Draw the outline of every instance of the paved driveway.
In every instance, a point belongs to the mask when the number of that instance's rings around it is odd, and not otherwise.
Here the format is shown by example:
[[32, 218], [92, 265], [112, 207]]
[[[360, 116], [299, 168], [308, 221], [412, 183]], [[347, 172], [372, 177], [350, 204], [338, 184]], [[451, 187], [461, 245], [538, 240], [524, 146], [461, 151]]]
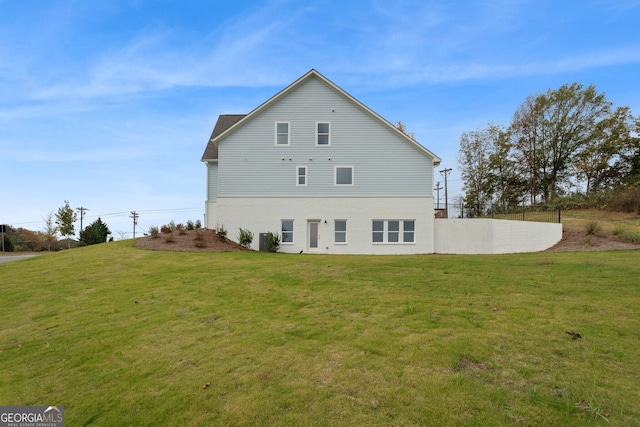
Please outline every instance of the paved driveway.
[[29, 258], [39, 255], [15, 255], [17, 256], [11, 255], [6, 255], [4, 256], [0, 255], [0, 263], [2, 263], [12, 261]]

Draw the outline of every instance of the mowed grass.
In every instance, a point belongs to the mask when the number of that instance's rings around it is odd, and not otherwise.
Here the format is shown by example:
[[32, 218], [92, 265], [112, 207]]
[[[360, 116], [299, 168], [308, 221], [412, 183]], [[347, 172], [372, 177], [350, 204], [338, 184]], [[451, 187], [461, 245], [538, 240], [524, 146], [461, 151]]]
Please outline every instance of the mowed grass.
[[[358, 425], [639, 425], [638, 382], [640, 361], [640, 251], [523, 254], [491, 256], [325, 256], [254, 253], [184, 253], [141, 250], [128, 241], [81, 248], [0, 265], [0, 403], [4, 405], [63, 405], [68, 426]], [[583, 338], [574, 340], [566, 331], [579, 332]]]

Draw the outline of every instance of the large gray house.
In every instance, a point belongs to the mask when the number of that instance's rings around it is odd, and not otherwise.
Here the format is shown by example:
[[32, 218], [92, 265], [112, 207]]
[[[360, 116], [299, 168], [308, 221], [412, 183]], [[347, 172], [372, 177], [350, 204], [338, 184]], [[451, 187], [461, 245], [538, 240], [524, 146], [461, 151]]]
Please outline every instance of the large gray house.
[[228, 232], [228, 237], [235, 241], [240, 227], [254, 232], [254, 248], [257, 249], [259, 233], [276, 232], [281, 236], [280, 252], [306, 252], [345, 254], [409, 254], [434, 252], [434, 168], [441, 162], [437, 156], [315, 70], [311, 70], [248, 114], [220, 115], [201, 159], [207, 166], [206, 228], [224, 227]]

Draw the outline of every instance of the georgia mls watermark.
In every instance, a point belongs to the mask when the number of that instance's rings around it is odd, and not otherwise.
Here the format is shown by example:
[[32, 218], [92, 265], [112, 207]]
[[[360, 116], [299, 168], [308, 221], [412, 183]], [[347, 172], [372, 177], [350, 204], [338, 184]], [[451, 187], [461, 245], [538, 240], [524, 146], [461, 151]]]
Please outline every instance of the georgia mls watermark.
[[64, 427], [64, 408], [61, 406], [0, 406], [0, 427]]

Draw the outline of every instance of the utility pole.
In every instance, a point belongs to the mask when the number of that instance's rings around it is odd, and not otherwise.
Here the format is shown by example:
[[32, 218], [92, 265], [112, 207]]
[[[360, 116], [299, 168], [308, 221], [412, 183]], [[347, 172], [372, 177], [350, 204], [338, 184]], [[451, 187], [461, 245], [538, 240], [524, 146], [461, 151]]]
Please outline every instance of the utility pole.
[[0, 232], [2, 236], [2, 252], [4, 256], [5, 250], [5, 246], [4, 235], [6, 231], [6, 226], [5, 224], [1, 224], [0, 227]]
[[80, 212], [80, 228], [79, 235], [83, 230], [83, 220], [84, 212], [88, 210], [87, 208], [81, 207], [77, 207], [79, 208], [75, 208]]
[[448, 195], [447, 182], [447, 178], [448, 174], [453, 170], [450, 168], [446, 168], [440, 171], [440, 172], [444, 177], [445, 188], [444, 186], [445, 196], [445, 208], [446, 218], [449, 218], [448, 207]]
[[131, 218], [133, 219], [133, 237], [135, 240], [135, 236], [137, 221], [139, 215], [137, 212], [133, 211], [132, 210], [130, 217]]
[[441, 193], [439, 193], [442, 188], [440, 185], [440, 182], [437, 182], [437, 184], [435, 188], [437, 194], [437, 198], [436, 209], [440, 209], [439, 206], [440, 197], [439, 194]]

